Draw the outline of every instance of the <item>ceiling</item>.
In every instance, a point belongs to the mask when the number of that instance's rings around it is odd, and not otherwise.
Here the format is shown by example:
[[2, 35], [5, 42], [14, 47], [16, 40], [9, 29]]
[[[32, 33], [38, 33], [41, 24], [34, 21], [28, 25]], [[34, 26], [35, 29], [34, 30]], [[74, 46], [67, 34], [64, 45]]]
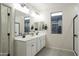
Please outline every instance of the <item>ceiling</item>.
[[30, 5], [31, 5], [37, 9], [41, 11], [45, 11], [46, 9], [56, 7], [56, 6], [63, 7], [64, 6], [65, 7], [79, 5], [76, 3], [30, 3]]

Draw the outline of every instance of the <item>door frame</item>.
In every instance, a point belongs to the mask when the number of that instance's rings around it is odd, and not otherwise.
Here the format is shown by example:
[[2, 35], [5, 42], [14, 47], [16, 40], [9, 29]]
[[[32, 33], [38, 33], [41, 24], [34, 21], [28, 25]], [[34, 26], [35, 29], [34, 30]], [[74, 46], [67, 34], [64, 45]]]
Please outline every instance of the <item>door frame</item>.
[[75, 50], [75, 40], [74, 36], [75, 30], [75, 20], [78, 16], [78, 15], [77, 13], [73, 19], [73, 50], [76, 55], [77, 56], [78, 56]]

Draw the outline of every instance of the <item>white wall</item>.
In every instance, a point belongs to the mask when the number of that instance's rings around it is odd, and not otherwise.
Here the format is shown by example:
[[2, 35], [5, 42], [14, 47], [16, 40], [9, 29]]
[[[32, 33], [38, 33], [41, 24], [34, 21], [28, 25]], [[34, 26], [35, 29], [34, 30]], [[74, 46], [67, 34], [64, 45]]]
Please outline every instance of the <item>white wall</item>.
[[[64, 5], [60, 6], [59, 5], [57, 6], [48, 7], [47, 11], [46, 9], [44, 13], [46, 17], [44, 18], [46, 18], [46, 22], [48, 26], [47, 34], [46, 45], [48, 47], [53, 48], [51, 47], [57, 48], [71, 50], [73, 50], [73, 18], [76, 12], [74, 7], [70, 5], [66, 6], [67, 5], [62, 6]], [[51, 22], [50, 13], [53, 12], [57, 12], [58, 11], [62, 11], [63, 13], [62, 26], [63, 24], [62, 29], [62, 34], [51, 34]]]

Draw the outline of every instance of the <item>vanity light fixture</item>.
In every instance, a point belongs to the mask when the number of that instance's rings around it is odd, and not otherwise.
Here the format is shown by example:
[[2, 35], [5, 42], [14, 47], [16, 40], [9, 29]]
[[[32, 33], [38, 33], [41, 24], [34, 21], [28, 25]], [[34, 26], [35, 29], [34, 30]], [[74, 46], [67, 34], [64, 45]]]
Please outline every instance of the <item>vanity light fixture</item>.
[[30, 18], [29, 17], [25, 17], [25, 20], [29, 20]]
[[62, 12], [58, 12], [56, 13], [52, 13], [51, 16], [57, 16], [62, 15]]
[[29, 13], [29, 9], [27, 8], [25, 4], [21, 4], [15, 3], [17, 4], [13, 4], [14, 8], [24, 13], [28, 14]]

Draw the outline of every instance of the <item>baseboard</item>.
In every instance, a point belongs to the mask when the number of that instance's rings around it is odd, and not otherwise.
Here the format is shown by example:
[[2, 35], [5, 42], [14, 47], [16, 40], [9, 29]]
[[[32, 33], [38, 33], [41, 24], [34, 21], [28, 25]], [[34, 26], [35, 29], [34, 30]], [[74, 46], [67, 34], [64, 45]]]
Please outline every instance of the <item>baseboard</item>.
[[67, 51], [73, 52], [73, 50], [65, 49], [54, 47], [48, 47], [46, 48], [57, 49]]
[[0, 53], [0, 56], [7, 56], [9, 54], [7, 53]]
[[73, 51], [74, 55], [77, 56], [75, 53], [75, 51]]

